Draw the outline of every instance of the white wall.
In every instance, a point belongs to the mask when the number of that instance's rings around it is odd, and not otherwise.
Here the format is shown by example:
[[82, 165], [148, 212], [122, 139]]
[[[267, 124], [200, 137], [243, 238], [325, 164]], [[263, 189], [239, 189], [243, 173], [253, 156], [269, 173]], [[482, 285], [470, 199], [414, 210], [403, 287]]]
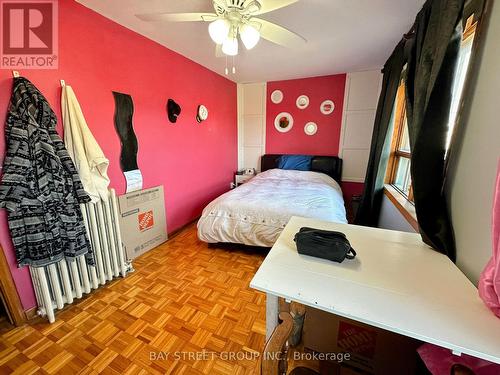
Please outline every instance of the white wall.
[[251, 168], [260, 169], [260, 158], [265, 152], [266, 118], [266, 83], [255, 83], [253, 84], [238, 84], [238, 169]]
[[447, 190], [448, 198], [451, 203], [451, 214], [455, 232], [457, 248], [457, 264], [466, 275], [475, 283], [491, 254], [491, 214], [494, 182], [500, 153], [500, 50], [499, 46], [500, 34], [500, 5], [497, 1], [493, 6], [482, 57], [478, 63], [479, 69], [475, 86], [470, 92], [470, 105], [468, 113], [465, 117], [464, 124], [460, 125], [461, 133], [452, 158]]
[[387, 196], [384, 194], [381, 207], [378, 225], [379, 228], [415, 233], [416, 231]]
[[345, 94], [344, 98], [343, 117], [339, 148], [339, 155], [343, 160], [343, 173], [342, 180], [350, 182], [364, 182], [369, 156], [373, 128], [379, 95], [381, 87], [382, 77], [381, 70], [347, 73]]

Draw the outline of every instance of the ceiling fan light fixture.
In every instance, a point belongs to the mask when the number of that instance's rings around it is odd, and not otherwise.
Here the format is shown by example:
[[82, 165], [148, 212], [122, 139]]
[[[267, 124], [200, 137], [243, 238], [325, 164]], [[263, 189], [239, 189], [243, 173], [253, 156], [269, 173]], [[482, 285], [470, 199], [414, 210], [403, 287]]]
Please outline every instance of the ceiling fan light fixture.
[[246, 49], [250, 50], [255, 47], [258, 43], [260, 39], [260, 34], [258, 30], [254, 27], [248, 24], [244, 24], [240, 29], [240, 37], [242, 41], [246, 48]]
[[217, 44], [223, 44], [228, 38], [228, 36], [231, 26], [228, 20], [220, 18], [214, 21], [209, 24], [209, 34], [212, 40]]
[[232, 56], [236, 56], [238, 53], [238, 41], [236, 37], [230, 37], [225, 40], [222, 46], [222, 52], [227, 55]]

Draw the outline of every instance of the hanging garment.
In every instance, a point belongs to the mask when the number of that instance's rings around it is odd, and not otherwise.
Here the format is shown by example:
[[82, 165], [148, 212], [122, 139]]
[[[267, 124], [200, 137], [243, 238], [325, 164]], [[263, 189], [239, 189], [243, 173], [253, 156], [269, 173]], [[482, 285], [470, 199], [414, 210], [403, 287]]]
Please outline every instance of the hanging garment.
[[500, 318], [500, 164], [499, 162], [497, 173], [496, 184], [494, 192], [494, 196], [492, 218], [492, 256], [481, 274], [478, 287], [480, 296], [488, 307], [492, 310], [495, 315]]
[[57, 262], [66, 257], [71, 260], [80, 255], [86, 254], [87, 264], [93, 264], [93, 258], [86, 232], [79, 204], [90, 201], [89, 196], [85, 193], [76, 169], [55, 128], [57, 121], [56, 117], [45, 98], [30, 81], [22, 77], [16, 77], [14, 81], [13, 91], [8, 111], [5, 130], [7, 152], [4, 162], [2, 179], [0, 183], [0, 208], [6, 208], [8, 212], [8, 223], [19, 267], [26, 265], [40, 267]]
[[102, 199], [106, 202], [108, 194], [109, 179], [107, 175], [107, 171], [110, 161], [106, 158], [87, 125], [81, 109], [73, 90], [70, 86], [63, 86], [61, 100], [63, 124], [64, 128], [64, 143], [78, 171], [84, 189], [89, 195], [93, 202], [97, 202]]

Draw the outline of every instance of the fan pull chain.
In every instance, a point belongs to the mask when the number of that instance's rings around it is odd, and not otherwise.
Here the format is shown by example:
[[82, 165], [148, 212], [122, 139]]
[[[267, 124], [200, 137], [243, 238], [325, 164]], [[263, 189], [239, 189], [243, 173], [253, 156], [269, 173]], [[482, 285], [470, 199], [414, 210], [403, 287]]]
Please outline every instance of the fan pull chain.
[[[233, 75], [236, 74], [235, 60], [235, 56], [232, 56], [232, 67], [231, 71]], [[226, 62], [225, 69], [225, 74], [226, 76], [229, 75], [228, 58], [227, 54], [225, 57]]]

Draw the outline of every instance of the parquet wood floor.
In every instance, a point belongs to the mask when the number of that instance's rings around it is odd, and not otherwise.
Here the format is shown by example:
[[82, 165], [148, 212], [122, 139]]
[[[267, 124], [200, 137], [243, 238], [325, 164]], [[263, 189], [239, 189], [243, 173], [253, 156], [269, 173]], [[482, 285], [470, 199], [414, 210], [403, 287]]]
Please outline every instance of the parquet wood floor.
[[[34, 373], [49, 374], [207, 374], [259, 374], [259, 361], [257, 355], [262, 351], [265, 340], [265, 295], [249, 288], [249, 283], [265, 256], [265, 252], [211, 248], [197, 239], [195, 226], [191, 225], [165, 244], [149, 252], [134, 262], [135, 272], [96, 291], [89, 296], [57, 313], [55, 324], [49, 324], [41, 319], [17, 328], [0, 327], [0, 374], [14, 373], [26, 375]], [[205, 350], [204, 358], [194, 358]]]

